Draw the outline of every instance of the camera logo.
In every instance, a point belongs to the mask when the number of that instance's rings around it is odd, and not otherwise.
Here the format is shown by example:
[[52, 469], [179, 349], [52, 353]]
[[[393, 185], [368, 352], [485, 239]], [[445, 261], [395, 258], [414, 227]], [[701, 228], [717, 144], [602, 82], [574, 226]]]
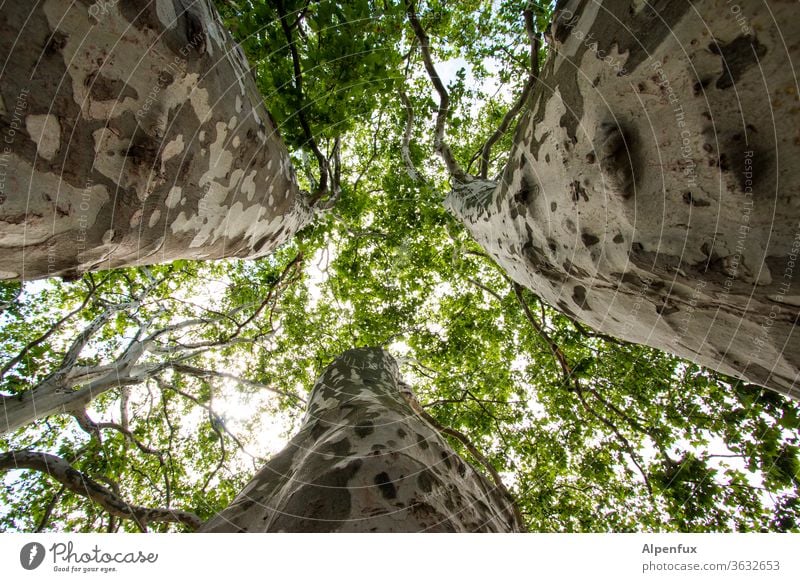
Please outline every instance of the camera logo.
[[23, 546], [20, 552], [20, 562], [23, 568], [27, 570], [33, 570], [40, 566], [45, 557], [45, 549], [42, 544], [35, 542], [30, 542]]

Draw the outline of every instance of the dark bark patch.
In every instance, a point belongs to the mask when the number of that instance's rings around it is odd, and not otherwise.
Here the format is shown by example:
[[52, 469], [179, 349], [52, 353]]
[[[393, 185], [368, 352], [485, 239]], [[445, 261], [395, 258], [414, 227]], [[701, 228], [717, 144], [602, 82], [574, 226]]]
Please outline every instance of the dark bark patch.
[[363, 438], [374, 432], [374, 424], [368, 421], [356, 426], [355, 425], [354, 430], [355, 434], [360, 438]]
[[579, 201], [581, 197], [587, 202], [589, 201], [589, 198], [585, 188], [581, 185], [579, 181], [573, 181], [571, 185], [571, 191], [572, 197], [575, 202]]
[[555, 202], [551, 202], [550, 206], [551, 212], [555, 212], [557, 209], [557, 203]]
[[685, 203], [695, 207], [706, 207], [710, 206], [710, 202], [702, 199], [698, 199], [694, 197], [691, 191], [685, 191], [682, 197]]
[[757, 38], [753, 36], [741, 35], [729, 43], [724, 44], [714, 40], [708, 47], [711, 52], [720, 56], [722, 63], [722, 74], [718, 79], [716, 85], [717, 89], [727, 89], [733, 87], [747, 69], [757, 64], [767, 51], [766, 47], [758, 42]]
[[565, 259], [562, 265], [565, 271], [569, 274], [575, 277], [584, 279], [588, 277], [589, 273], [585, 270], [572, 263], [569, 259]]
[[258, 253], [269, 243], [273, 240], [273, 237], [267, 235], [261, 238], [257, 241], [253, 247], [254, 252]]
[[128, 97], [138, 98], [138, 94], [134, 88], [120, 80], [107, 78], [99, 70], [87, 76], [84, 82], [92, 98], [99, 101], [104, 101], [121, 100]]
[[529, 179], [524, 175], [519, 189], [514, 196], [514, 202], [528, 208], [538, 193], [539, 189], [538, 185], [531, 183]]
[[433, 490], [434, 480], [429, 471], [423, 470], [418, 474], [417, 479], [417, 484], [420, 490], [424, 493], [429, 493]]
[[336, 531], [342, 522], [350, 516], [351, 500], [348, 488], [350, 481], [362, 465], [361, 459], [355, 459], [342, 468], [329, 471], [310, 484], [299, 487], [283, 508], [276, 512], [276, 518], [269, 528], [273, 531], [279, 531], [312, 533]]
[[310, 436], [314, 441], [318, 440], [320, 436], [326, 432], [326, 427], [318, 420], [312, 427], [310, 431]]
[[397, 433], [398, 437], [403, 438], [404, 438], [408, 435], [407, 434], [402, 428], [398, 428], [397, 431]]
[[581, 233], [581, 239], [583, 243], [586, 247], [590, 247], [598, 244], [600, 240], [597, 236], [587, 232]]
[[664, 299], [664, 301], [661, 305], [656, 307], [656, 311], [662, 316], [668, 316], [680, 311], [678, 307], [668, 301], [669, 300]]
[[614, 243], [619, 244], [623, 243], [624, 242], [624, 238], [623, 235], [618, 233], [612, 239]]
[[594, 142], [594, 148], [600, 158], [600, 166], [603, 176], [604, 184], [615, 193], [626, 199], [632, 195], [634, 182], [632, 137], [629, 131], [616, 122], [607, 122], [601, 124], [597, 131]]
[[386, 472], [381, 472], [374, 477], [374, 483], [379, 489], [382, 496], [386, 499], [395, 499], [397, 496], [397, 490], [394, 484], [391, 480]]
[[207, 42], [206, 33], [203, 24], [197, 14], [187, 9], [183, 14], [182, 23], [182, 27], [186, 42], [186, 48], [191, 47], [192, 51], [198, 56], [205, 54]]
[[447, 469], [452, 469], [452, 463], [450, 460], [450, 454], [446, 451], [442, 451], [440, 455]]
[[351, 454], [351, 446], [348, 439], [345, 438], [339, 441], [331, 443], [327, 443], [320, 451], [322, 453], [326, 453], [331, 454], [335, 457], [345, 457]]
[[61, 53], [66, 45], [69, 37], [64, 33], [60, 31], [54, 31], [50, 37], [49, 37], [45, 46], [44, 53], [47, 56], [53, 56]]
[[559, 306], [559, 310], [568, 315], [573, 317], [576, 316], [574, 312], [566, 302], [566, 301], [562, 300], [558, 300], [557, 303], [558, 308]]
[[572, 297], [573, 301], [583, 310], [591, 311], [591, 308], [588, 303], [586, 296], [586, 288], [582, 286], [578, 285], [574, 287]]
[[692, 90], [694, 95], [697, 96], [704, 94], [704, 90], [708, 87], [712, 79], [710, 78], [704, 78], [706, 79], [701, 79], [694, 83]]
[[421, 434], [417, 433], [416, 438], [417, 442], [417, 446], [421, 448], [422, 450], [426, 450], [429, 448], [429, 444], [427, 442], [426, 438]]

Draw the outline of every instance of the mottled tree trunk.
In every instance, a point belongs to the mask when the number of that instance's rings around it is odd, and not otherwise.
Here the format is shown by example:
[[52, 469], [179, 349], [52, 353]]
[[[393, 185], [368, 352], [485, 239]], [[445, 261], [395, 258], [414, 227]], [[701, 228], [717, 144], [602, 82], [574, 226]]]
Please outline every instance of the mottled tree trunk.
[[513, 509], [506, 495], [459, 457], [434, 428], [413, 410], [411, 389], [401, 381], [395, 360], [381, 349], [355, 349], [344, 353], [327, 368], [314, 387], [303, 425], [297, 435], [257, 474], [230, 506], [206, 523], [199, 531], [212, 532], [422, 532], [503, 532], [520, 531]]
[[0, 59], [3, 63], [0, 88], [0, 279], [26, 279], [57, 275], [74, 276], [86, 270], [153, 263], [181, 258], [202, 259], [263, 255], [291, 236], [310, 216], [295, 182], [288, 154], [262, 102], [244, 56], [221, 25], [210, 0], [184, 0], [71, 2], [48, 0], [38, 3], [6, 2], [0, 9]]
[[756, 2], [660, 0], [649, 2], [569, 0], [560, 2], [552, 26], [553, 50], [518, 129], [510, 161], [499, 184], [477, 182], [456, 187], [446, 204], [511, 276], [551, 304], [592, 327], [626, 340], [669, 351], [713, 369], [799, 397], [800, 335], [795, 329], [800, 311], [800, 107], [794, 62], [800, 58], [800, 21], [794, 1]]

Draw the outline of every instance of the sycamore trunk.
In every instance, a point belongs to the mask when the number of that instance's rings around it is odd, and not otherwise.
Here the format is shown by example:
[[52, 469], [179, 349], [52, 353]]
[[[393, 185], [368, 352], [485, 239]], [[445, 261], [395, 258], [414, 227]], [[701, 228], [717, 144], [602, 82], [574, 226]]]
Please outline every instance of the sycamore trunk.
[[202, 259], [265, 255], [288, 238], [311, 217], [299, 189], [285, 148], [265, 108], [243, 53], [232, 41], [210, 1], [180, 2], [169, 0], [95, 3], [48, 0], [39, 3], [11, 2], [0, 7], [0, 59], [3, 63], [0, 103], [0, 279], [28, 279], [52, 276], [74, 277], [85, 271], [168, 261], [181, 258]]
[[266, 464], [228, 508], [207, 522], [199, 531], [218, 532], [503, 532], [520, 531], [509, 497], [455, 453], [435, 428], [414, 411], [412, 390], [401, 380], [395, 360], [383, 350], [366, 348], [347, 351], [326, 369], [314, 387], [302, 427], [286, 447]]
[[653, 346], [730, 375], [799, 397], [800, 335], [796, 330], [800, 309], [800, 107], [794, 62], [800, 57], [800, 25], [796, 3], [664, 0], [649, 2], [569, 0], [560, 2], [551, 27], [552, 50], [517, 132], [509, 162], [500, 181], [458, 184], [446, 204], [513, 279], [537, 293], [543, 300], [593, 328], [631, 342]]

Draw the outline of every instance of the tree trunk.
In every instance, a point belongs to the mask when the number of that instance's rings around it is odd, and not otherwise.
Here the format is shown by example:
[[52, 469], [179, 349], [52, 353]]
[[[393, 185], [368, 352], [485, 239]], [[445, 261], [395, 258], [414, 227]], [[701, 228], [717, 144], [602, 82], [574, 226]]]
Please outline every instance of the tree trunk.
[[207, 522], [199, 531], [212, 532], [420, 532], [503, 532], [520, 531], [510, 499], [453, 451], [433, 427], [413, 410], [411, 390], [401, 381], [395, 360], [381, 349], [355, 349], [344, 353], [327, 368], [314, 387], [305, 420], [297, 436], [256, 475], [229, 507]]
[[602, 332], [665, 350], [719, 371], [797, 397], [800, 366], [800, 334], [794, 330], [800, 313], [800, 153], [798, 87], [792, 61], [799, 58], [800, 23], [795, 3], [775, 1], [768, 4], [708, 0], [691, 3], [673, 0], [649, 2], [568, 0], [560, 2], [552, 26], [553, 53], [544, 68], [516, 135], [510, 160], [499, 184], [475, 183], [457, 187], [445, 203], [511, 277], [569, 315]]
[[264, 106], [244, 56], [220, 23], [210, 0], [187, 0], [67, 2], [48, 0], [40, 3], [5, 3], [0, 11], [0, 58], [4, 64], [0, 98], [0, 279], [27, 279], [58, 275], [75, 276], [85, 271], [182, 259], [258, 256], [268, 253], [306, 223], [310, 214], [297, 186], [286, 150]]

